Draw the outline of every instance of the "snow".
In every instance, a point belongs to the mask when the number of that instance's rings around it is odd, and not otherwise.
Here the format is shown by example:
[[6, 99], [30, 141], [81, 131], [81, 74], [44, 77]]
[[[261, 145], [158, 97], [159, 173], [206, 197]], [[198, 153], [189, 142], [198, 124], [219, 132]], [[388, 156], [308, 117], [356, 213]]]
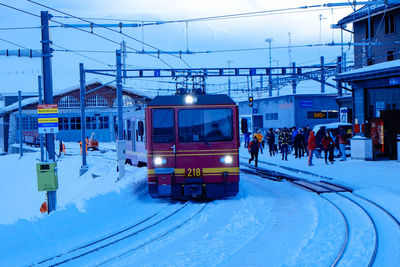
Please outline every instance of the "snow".
[[[65, 143], [67, 155], [63, 155], [58, 159], [59, 177], [59, 189], [57, 193], [57, 210], [49, 214], [41, 214], [39, 208], [45, 200], [45, 193], [37, 191], [35, 167], [39, 157], [39, 152], [25, 153], [22, 158], [15, 154], [0, 156], [0, 167], [2, 171], [0, 182], [0, 238], [8, 241], [0, 243], [0, 266], [15, 266], [35, 264], [44, 259], [68, 251], [126, 228], [146, 218], [152, 217], [142, 225], [142, 231], [129, 238], [84, 257], [65, 263], [70, 266], [93, 265], [103, 264], [107, 266], [190, 266], [327, 266], [333, 262], [344, 241], [345, 225], [338, 211], [326, 200], [315, 194], [301, 189], [286, 182], [275, 182], [245, 174], [241, 174], [240, 191], [238, 196], [206, 203], [190, 202], [186, 204], [165, 199], [153, 199], [147, 194], [146, 169], [126, 166], [126, 176], [117, 182], [115, 143], [100, 143], [100, 151], [88, 152], [88, 172], [79, 177], [81, 162], [78, 143]], [[260, 157], [260, 166], [311, 180], [328, 180], [351, 187], [355, 193], [371, 199], [385, 207], [396, 217], [400, 219], [400, 193], [399, 174], [400, 164], [395, 161], [361, 161], [357, 160], [337, 161], [333, 164], [326, 165], [323, 159], [314, 158], [314, 166], [307, 166], [307, 158], [297, 159], [290, 155], [287, 161], [282, 161], [279, 155], [271, 158], [266, 150]], [[335, 194], [323, 194], [323, 196], [344, 208], [346, 214], [354, 214], [349, 218], [350, 234], [349, 243], [354, 245], [345, 250], [341, 266], [366, 266], [373, 248], [374, 238], [367, 216], [357, 208]], [[400, 247], [399, 228], [393, 223], [385, 223], [383, 212], [375, 212], [374, 216], [381, 216], [377, 229], [383, 232], [376, 264], [380, 266], [393, 266], [400, 261]], [[241, 147], [240, 155], [245, 161], [248, 157], [248, 152]], [[57, 263], [57, 258], [46, 265]]]

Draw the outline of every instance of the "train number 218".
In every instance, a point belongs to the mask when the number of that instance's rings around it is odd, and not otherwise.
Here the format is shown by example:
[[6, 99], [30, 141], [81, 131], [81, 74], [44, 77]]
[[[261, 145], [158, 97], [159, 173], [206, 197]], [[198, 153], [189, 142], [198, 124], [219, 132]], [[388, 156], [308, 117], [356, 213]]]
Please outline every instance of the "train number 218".
[[200, 168], [190, 168], [186, 169], [186, 176], [191, 177], [197, 177], [202, 175], [201, 170]]

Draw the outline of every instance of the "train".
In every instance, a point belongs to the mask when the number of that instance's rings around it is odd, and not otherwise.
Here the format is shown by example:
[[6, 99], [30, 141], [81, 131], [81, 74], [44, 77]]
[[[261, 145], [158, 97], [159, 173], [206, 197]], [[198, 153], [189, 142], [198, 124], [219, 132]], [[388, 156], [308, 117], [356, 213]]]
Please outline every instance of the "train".
[[188, 94], [180, 95], [157, 96], [149, 102], [144, 110], [133, 111], [124, 114], [124, 132], [126, 143], [126, 161], [132, 165], [148, 167], [148, 191], [152, 198], [168, 197], [182, 200], [191, 199], [214, 199], [237, 196], [239, 189], [239, 125], [238, 106], [228, 95]]

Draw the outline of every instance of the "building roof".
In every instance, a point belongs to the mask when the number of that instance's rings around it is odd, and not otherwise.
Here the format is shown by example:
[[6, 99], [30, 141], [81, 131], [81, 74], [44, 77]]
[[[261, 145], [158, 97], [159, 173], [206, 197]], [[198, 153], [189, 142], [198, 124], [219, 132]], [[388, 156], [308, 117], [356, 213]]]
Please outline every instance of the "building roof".
[[[367, 18], [368, 14], [368, 6], [366, 5], [347, 16], [341, 19], [338, 23], [338, 25], [342, 26], [348, 24], [348, 23], [352, 23], [359, 20]], [[373, 16], [378, 14], [378, 13], [387, 11], [398, 8], [400, 7], [400, 3], [392, 3], [390, 4], [376, 4], [370, 5], [370, 14]]]
[[394, 60], [373, 65], [357, 69], [337, 75], [337, 80], [348, 81], [353, 81], [362, 80], [373, 79], [381, 77], [394, 76], [400, 76], [400, 60]]
[[[53, 96], [54, 97], [66, 94], [79, 89], [79, 85], [74, 85], [76, 86], [68, 87], [68, 88], [56, 91]], [[0, 109], [0, 116], [1, 116], [5, 113], [9, 113], [14, 111], [18, 109], [19, 104], [17, 102], [4, 108]], [[37, 97], [30, 97], [32, 98], [23, 99], [21, 102], [21, 106], [24, 107], [30, 105], [35, 104], [39, 102], [39, 98]], [[88, 87], [92, 85], [98, 84], [100, 86], [108, 86], [114, 88], [116, 87], [109, 85], [105, 85], [101, 82], [98, 80], [91, 80], [85, 84]], [[126, 92], [138, 95], [137, 93], [136, 93], [132, 90], [123, 89], [123, 92]], [[146, 96], [141, 96], [147, 98], [149, 98]]]

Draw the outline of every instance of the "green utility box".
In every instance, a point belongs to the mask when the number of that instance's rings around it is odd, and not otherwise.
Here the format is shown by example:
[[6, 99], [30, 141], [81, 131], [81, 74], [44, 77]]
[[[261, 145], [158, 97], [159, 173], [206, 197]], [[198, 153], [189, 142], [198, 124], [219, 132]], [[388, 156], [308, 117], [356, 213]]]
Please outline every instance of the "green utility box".
[[46, 163], [42, 162], [36, 164], [37, 178], [38, 187], [38, 191], [54, 191], [58, 189], [57, 165], [56, 163]]

